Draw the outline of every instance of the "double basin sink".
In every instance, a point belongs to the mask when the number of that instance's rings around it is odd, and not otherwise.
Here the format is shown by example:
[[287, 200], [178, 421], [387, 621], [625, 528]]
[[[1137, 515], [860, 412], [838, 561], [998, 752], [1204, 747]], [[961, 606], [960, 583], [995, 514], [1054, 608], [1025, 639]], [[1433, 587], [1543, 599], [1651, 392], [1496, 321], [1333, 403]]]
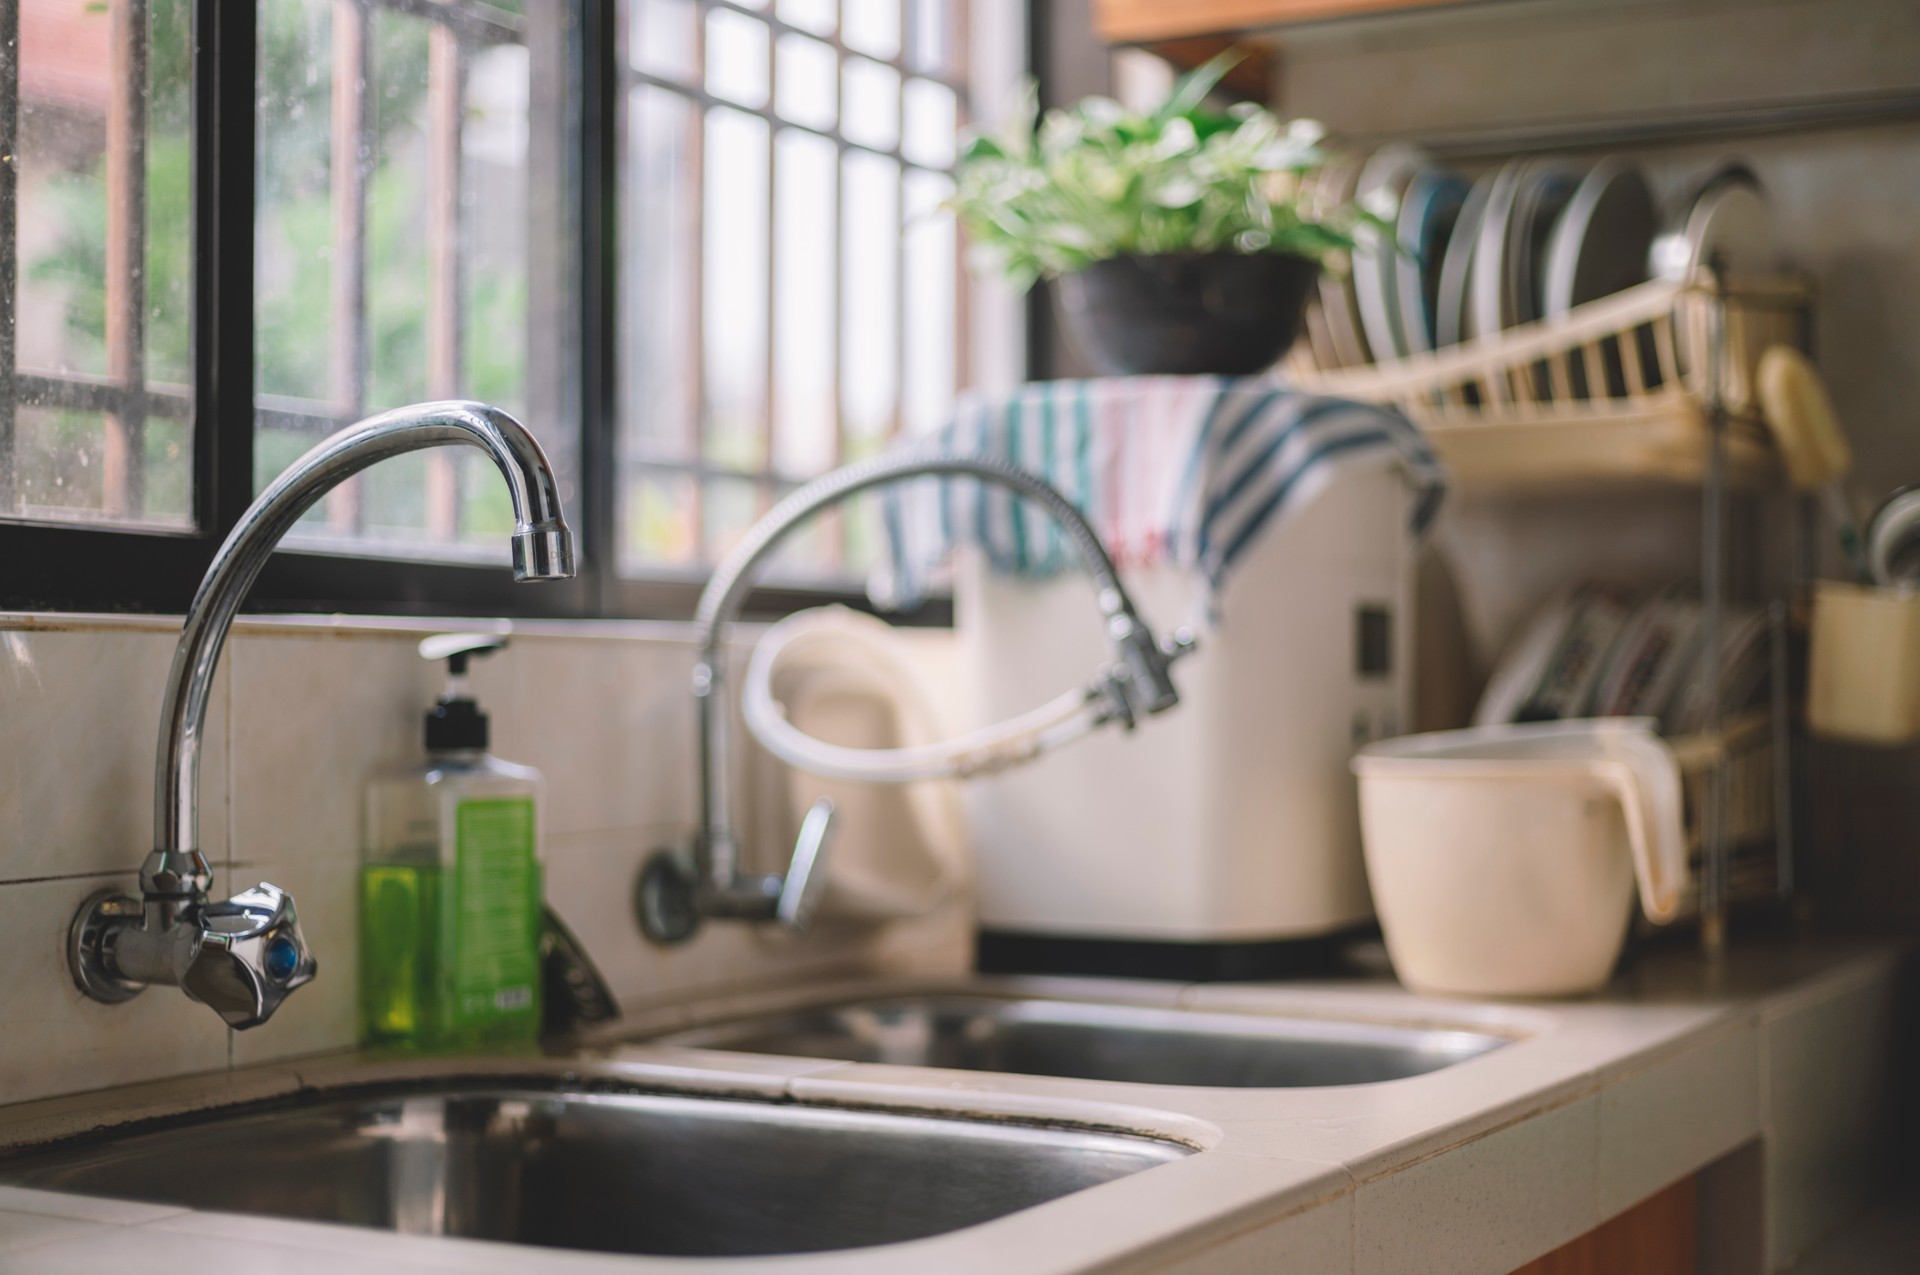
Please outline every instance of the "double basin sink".
[[[341, 1223], [387, 1230], [626, 1254], [736, 1256], [820, 1252], [932, 1237], [1187, 1157], [1192, 1147], [1127, 1132], [844, 1109], [822, 1105], [639, 1092], [583, 1083], [463, 1081], [450, 1074], [441, 1081], [310, 1090], [292, 1098], [127, 1129], [0, 1159], [0, 1183], [212, 1210]], [[876, 997], [808, 1006], [653, 1038], [655, 1043], [741, 1052], [1164, 1085], [1272, 1088], [1376, 1083], [1432, 1072], [1508, 1044], [1507, 1037], [1478, 1032], [1005, 995], [932, 994]]]

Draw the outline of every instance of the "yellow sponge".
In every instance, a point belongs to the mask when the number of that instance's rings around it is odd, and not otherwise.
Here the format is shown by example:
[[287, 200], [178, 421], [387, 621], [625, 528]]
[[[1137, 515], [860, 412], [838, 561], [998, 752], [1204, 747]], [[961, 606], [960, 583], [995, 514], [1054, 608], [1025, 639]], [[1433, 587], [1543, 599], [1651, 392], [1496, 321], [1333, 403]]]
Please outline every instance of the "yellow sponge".
[[1814, 491], [1844, 477], [1852, 466], [1852, 456], [1821, 377], [1806, 357], [1791, 347], [1774, 345], [1765, 351], [1758, 368], [1758, 397], [1794, 488]]

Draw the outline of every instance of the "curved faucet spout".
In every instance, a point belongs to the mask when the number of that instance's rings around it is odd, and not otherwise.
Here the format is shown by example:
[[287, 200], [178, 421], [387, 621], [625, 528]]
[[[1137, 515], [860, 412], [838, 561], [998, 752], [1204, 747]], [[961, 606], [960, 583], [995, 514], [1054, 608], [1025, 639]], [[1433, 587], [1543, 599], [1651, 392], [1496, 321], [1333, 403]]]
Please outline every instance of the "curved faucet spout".
[[198, 859], [197, 796], [201, 747], [208, 699], [222, 649], [238, 607], [280, 540], [321, 496], [346, 479], [381, 460], [435, 446], [468, 444], [489, 454], [505, 480], [516, 518], [512, 542], [514, 575], [522, 581], [560, 579], [574, 575], [574, 553], [551, 466], [537, 440], [508, 413], [478, 402], [444, 400], [381, 413], [328, 437], [291, 464], [252, 504], [221, 546], [190, 605], [171, 668], [161, 716], [156, 775], [155, 841], [158, 877], [141, 883], [150, 894], [177, 894], [170, 874], [182, 852]]
[[1110, 719], [1131, 729], [1137, 716], [1161, 713], [1179, 703], [1169, 666], [1194, 646], [1185, 633], [1163, 647], [1140, 617], [1100, 539], [1078, 508], [1054, 487], [1029, 472], [996, 458], [961, 456], [922, 449], [877, 458], [838, 469], [792, 492], [751, 528], [715, 570], [699, 600], [695, 617], [698, 660], [694, 673], [700, 783], [700, 823], [689, 864], [658, 855], [642, 878], [640, 916], [648, 935], [661, 943], [685, 940], [703, 915], [752, 920], [777, 919], [804, 930], [825, 876], [820, 870], [832, 816], [831, 802], [817, 805], [802, 824], [800, 842], [785, 877], [742, 874], [728, 788], [731, 768], [722, 640], [749, 592], [758, 567], [805, 522], [859, 493], [923, 476], [958, 476], [1005, 488], [1043, 509], [1066, 533], [1093, 588], [1106, 636], [1119, 659], [1098, 685]]
[[153, 849], [141, 870], [142, 900], [116, 896], [91, 899], [74, 924], [70, 954], [76, 982], [95, 999], [121, 1001], [152, 981], [178, 984], [241, 1028], [264, 1020], [288, 990], [312, 977], [313, 963], [301, 940], [291, 898], [265, 884], [218, 905], [206, 901], [212, 874], [198, 844], [197, 796], [208, 699], [221, 654], [238, 607], [281, 539], [323, 494], [354, 474], [384, 459], [429, 447], [467, 444], [488, 453], [506, 482], [516, 520], [511, 542], [516, 579], [561, 579], [574, 574], [574, 552], [551, 465], [534, 436], [508, 414], [482, 403], [444, 400], [378, 414], [327, 438], [290, 465], [252, 504], [222, 544], [188, 609], [170, 672], [159, 725]]

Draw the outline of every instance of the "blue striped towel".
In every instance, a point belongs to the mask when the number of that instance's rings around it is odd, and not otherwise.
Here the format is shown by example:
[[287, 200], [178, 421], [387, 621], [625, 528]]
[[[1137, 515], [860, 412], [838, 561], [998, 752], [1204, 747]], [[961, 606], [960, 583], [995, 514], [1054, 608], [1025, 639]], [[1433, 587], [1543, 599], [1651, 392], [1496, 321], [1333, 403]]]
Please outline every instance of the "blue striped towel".
[[[951, 422], [916, 448], [1006, 459], [1051, 482], [1083, 512], [1122, 568], [1173, 564], [1203, 579], [1209, 604], [1248, 549], [1345, 472], [1395, 464], [1414, 493], [1410, 533], [1417, 537], [1431, 523], [1445, 490], [1445, 473], [1418, 428], [1397, 412], [1372, 405], [1314, 395], [1264, 381], [1165, 376], [1041, 382], [1024, 385], [1007, 398], [963, 398]], [[1071, 565], [1071, 547], [1046, 515], [1007, 491], [963, 477], [899, 484], [883, 494], [888, 550], [871, 586], [876, 601], [897, 606], [922, 598], [929, 577], [957, 543], [976, 544], [999, 571], [1044, 578]]]

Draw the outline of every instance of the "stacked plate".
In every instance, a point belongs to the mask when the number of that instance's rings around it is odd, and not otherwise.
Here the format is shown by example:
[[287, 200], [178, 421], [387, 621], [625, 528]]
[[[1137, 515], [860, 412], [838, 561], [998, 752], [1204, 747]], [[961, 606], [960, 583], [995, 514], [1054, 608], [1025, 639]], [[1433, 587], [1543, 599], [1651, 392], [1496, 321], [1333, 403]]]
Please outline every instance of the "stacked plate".
[[1660, 214], [1651, 185], [1637, 164], [1613, 156], [1585, 166], [1550, 157], [1521, 157], [1470, 181], [1411, 144], [1389, 143], [1364, 157], [1328, 164], [1307, 194], [1311, 205], [1325, 208], [1352, 199], [1394, 232], [1371, 237], [1354, 251], [1351, 272], [1324, 274], [1307, 326], [1314, 359], [1323, 368], [1355, 367], [1430, 352], [1554, 316], [1656, 277], [1680, 277], [1711, 262], [1734, 274], [1763, 273], [1777, 267], [1768, 203], [1754, 173], [1743, 163], [1725, 162], [1688, 190], [1665, 218]]
[[[1681, 583], [1648, 593], [1602, 584], [1588, 584], [1563, 591], [1535, 614], [1501, 658], [1476, 710], [1475, 725], [1617, 716], [1657, 718], [1663, 733], [1679, 737], [1704, 729], [1711, 707], [1700, 671], [1705, 658], [1703, 609], [1696, 589]], [[1769, 670], [1767, 616], [1755, 607], [1732, 607], [1721, 637], [1721, 712], [1735, 713], [1761, 703]]]

